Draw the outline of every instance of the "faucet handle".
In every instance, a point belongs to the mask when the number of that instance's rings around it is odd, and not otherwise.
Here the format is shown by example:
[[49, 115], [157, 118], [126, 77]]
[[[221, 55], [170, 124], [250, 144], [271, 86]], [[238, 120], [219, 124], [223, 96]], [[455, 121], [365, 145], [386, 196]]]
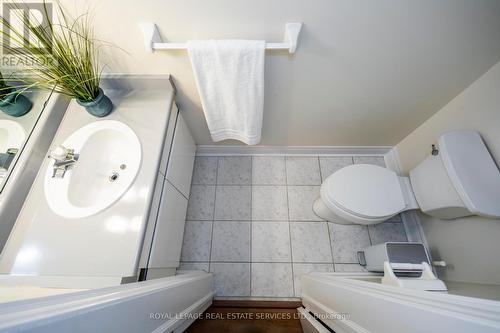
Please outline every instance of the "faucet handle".
[[70, 149], [68, 149], [61, 145], [58, 145], [51, 150], [48, 157], [51, 158], [52, 158], [57, 161], [65, 160], [72, 152], [72, 150]]
[[8, 148], [6, 152], [7, 154], [16, 155], [19, 151], [19, 149], [17, 148]]

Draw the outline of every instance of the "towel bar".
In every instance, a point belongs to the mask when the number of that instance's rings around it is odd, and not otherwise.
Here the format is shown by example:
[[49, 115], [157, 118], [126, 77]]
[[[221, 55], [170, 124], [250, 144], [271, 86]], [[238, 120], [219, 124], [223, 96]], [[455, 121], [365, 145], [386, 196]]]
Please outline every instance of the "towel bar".
[[[155, 23], [138, 23], [144, 37], [145, 48], [147, 52], [152, 52], [155, 50], [170, 50], [187, 49], [187, 43], [163, 43]], [[284, 42], [280, 43], [266, 43], [266, 49], [275, 50], [288, 50], [292, 54], [296, 51], [298, 38], [303, 23], [286, 23], [285, 28], [285, 35]]]

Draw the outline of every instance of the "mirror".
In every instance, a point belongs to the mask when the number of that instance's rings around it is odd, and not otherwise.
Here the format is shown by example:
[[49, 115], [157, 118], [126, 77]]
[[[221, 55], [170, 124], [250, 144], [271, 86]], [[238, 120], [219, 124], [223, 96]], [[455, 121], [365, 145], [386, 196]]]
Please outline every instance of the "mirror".
[[[2, 191], [24, 148], [43, 111], [46, 102], [50, 96], [50, 92], [36, 90], [23, 92], [23, 95], [33, 104], [28, 112], [20, 116], [11, 116], [0, 108], [0, 192]], [[10, 86], [15, 86], [17, 83], [11, 83]]]

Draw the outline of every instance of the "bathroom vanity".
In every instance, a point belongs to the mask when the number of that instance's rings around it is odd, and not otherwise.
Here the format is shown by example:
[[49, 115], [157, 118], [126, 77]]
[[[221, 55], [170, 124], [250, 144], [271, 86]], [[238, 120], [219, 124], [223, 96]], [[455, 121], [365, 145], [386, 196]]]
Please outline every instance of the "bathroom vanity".
[[102, 80], [101, 86], [114, 103], [113, 114], [101, 119], [93, 117], [73, 100], [69, 103], [64, 117], [52, 143], [52, 148], [61, 145], [73, 150], [78, 157], [66, 170], [58, 169], [54, 158], [45, 159], [12, 231], [0, 261], [1, 281], [9, 284], [8, 279], [23, 280], [23, 284], [67, 288], [96, 288], [175, 274], [175, 269], [179, 264], [187, 205], [196, 146], [182, 116], [174, 102], [175, 89], [168, 76], [109, 76]]

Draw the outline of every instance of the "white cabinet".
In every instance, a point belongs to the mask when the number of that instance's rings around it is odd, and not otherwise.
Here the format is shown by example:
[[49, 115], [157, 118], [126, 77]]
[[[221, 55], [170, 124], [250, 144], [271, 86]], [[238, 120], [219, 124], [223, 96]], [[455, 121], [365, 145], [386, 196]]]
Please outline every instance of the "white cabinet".
[[177, 267], [179, 264], [180, 255], [182, 244], [186, 212], [188, 202], [187, 198], [176, 189], [168, 180], [164, 180], [164, 184], [156, 224], [152, 246], [150, 255], [148, 268], [166, 268]]
[[167, 167], [171, 149], [176, 125], [177, 123], [177, 118], [179, 114], [178, 108], [175, 103], [172, 106], [170, 115], [169, 116], [168, 124], [163, 149], [159, 170], [163, 177], [166, 175]]
[[166, 176], [167, 180], [183, 194], [188, 198], [190, 189], [194, 159], [196, 148], [194, 141], [184, 120], [183, 116], [179, 113], [177, 120], [167, 169]]
[[174, 104], [172, 108], [167, 131], [153, 199], [151, 207], [149, 221], [144, 240], [143, 251], [139, 264], [143, 280], [145, 270], [147, 279], [175, 274], [175, 268], [179, 266], [187, 207], [190, 189], [196, 146], [182, 115]]

